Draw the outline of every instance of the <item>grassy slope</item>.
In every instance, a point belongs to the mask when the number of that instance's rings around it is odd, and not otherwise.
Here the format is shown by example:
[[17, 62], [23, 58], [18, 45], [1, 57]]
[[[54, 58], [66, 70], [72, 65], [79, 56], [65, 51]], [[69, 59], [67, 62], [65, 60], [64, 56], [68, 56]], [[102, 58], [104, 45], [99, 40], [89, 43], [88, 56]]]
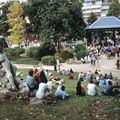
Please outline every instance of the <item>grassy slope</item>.
[[[64, 76], [66, 89], [70, 95], [70, 98], [67, 100], [63, 101], [59, 101], [55, 104], [47, 105], [43, 105], [31, 106], [29, 105], [27, 100], [25, 101], [21, 100], [17, 100], [13, 101], [14, 100], [9, 100], [2, 102], [0, 102], [0, 120], [119, 120], [120, 118], [119, 113], [120, 115], [120, 99], [117, 97], [93, 97], [90, 96], [78, 97], [75, 96], [75, 88], [77, 81], [78, 80], [69, 80], [65, 77]], [[23, 71], [24, 76], [23, 77], [24, 79], [26, 75], [28, 70], [26, 69], [23, 70], [19, 70], [22, 71]], [[86, 84], [88, 83], [84, 83], [84, 87], [86, 87]], [[56, 73], [55, 73], [56, 75], [58, 74]]]

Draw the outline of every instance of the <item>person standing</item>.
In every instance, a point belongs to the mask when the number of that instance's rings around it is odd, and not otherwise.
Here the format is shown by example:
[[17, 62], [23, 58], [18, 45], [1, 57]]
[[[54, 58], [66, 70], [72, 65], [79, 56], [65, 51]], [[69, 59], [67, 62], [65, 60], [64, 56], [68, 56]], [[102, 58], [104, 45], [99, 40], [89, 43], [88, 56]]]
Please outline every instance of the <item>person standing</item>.
[[57, 72], [60, 72], [60, 63], [59, 59], [56, 60], [57, 66]]
[[120, 69], [120, 59], [118, 58], [116, 62], [117, 69]]

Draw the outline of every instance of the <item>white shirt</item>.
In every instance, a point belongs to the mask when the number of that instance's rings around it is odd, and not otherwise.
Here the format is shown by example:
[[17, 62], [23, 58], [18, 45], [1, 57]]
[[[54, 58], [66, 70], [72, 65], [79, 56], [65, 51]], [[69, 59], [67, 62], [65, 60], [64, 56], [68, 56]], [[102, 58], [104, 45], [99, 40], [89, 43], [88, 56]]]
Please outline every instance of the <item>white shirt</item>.
[[97, 91], [96, 90], [96, 85], [91, 83], [89, 83], [87, 87], [88, 88], [88, 92], [87, 90], [88, 95], [90, 95], [94, 96], [95, 95]]
[[45, 95], [48, 88], [48, 85], [45, 83], [40, 83], [39, 86], [38, 91], [36, 93], [36, 97], [39, 98], [43, 98]]
[[53, 86], [53, 82], [51, 81], [49, 81], [47, 82], [48, 88], [51, 88]]

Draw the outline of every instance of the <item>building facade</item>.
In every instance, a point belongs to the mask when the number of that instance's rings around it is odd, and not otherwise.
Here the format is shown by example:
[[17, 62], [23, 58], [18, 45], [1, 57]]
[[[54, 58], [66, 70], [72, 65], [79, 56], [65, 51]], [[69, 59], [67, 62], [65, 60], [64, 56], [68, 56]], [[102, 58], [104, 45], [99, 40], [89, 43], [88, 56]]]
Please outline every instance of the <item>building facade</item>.
[[111, 4], [111, 0], [84, 0], [82, 9], [83, 11], [83, 15], [86, 22], [89, 16], [90, 18], [90, 15], [91, 13], [95, 13], [98, 18], [101, 17], [106, 16], [110, 5]]

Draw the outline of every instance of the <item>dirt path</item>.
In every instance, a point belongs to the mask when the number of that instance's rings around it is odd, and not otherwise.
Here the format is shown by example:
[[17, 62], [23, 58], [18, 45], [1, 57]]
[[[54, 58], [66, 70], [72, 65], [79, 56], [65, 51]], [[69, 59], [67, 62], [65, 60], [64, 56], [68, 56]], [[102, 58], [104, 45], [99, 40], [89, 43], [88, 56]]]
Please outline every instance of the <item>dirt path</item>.
[[[88, 72], [90, 69], [93, 73], [96, 69], [100, 70], [99, 69], [103, 72], [101, 73], [105, 73], [109, 74], [110, 72], [116, 77], [120, 78], [120, 70], [117, 70], [116, 67], [115, 62], [116, 64], [116, 58], [113, 58], [109, 60], [108, 61], [105, 55], [102, 55], [99, 63], [99, 66], [95, 66], [88, 64], [72, 64], [62, 63], [61, 66], [61, 70], [66, 69], [64, 70], [69, 70], [71, 68], [74, 70], [72, 71], [79, 72]], [[24, 68], [22, 69], [27, 68], [33, 68], [34, 65], [29, 65], [19, 64], [15, 64], [17, 68]], [[43, 69], [54, 70], [54, 66], [47, 66], [43, 65], [42, 67]]]

